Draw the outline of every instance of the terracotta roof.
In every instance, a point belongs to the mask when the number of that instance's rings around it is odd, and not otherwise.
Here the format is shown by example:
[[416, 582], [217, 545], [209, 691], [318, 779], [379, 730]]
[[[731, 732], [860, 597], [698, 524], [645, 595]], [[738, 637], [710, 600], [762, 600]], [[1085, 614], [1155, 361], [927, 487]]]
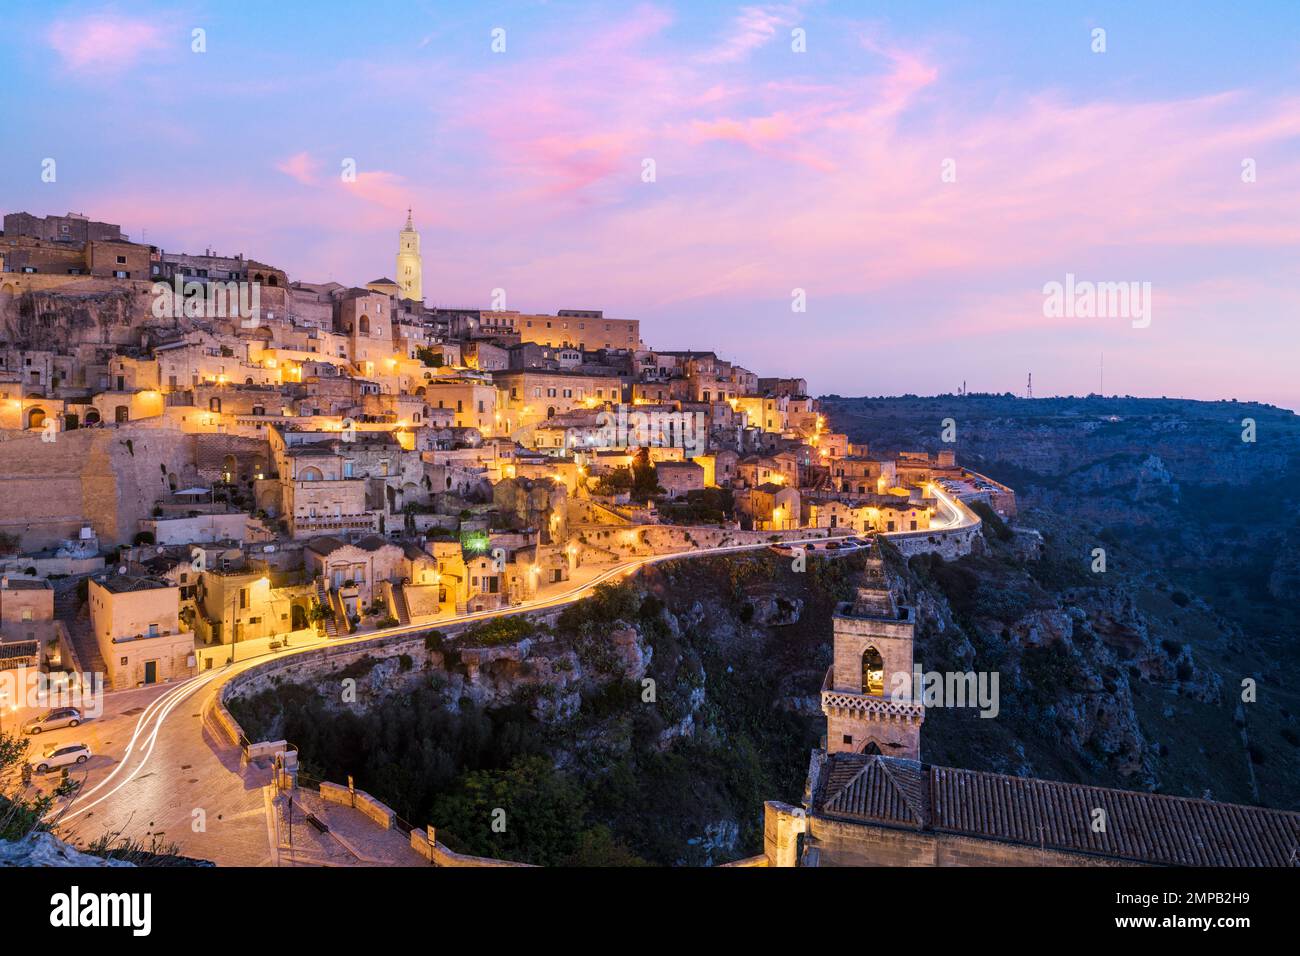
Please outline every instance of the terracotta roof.
[[838, 760], [832, 768], [827, 790], [834, 793], [823, 805], [823, 812], [835, 815], [847, 815], [870, 820], [915, 828], [924, 828], [925, 787], [926, 779], [923, 765], [915, 761], [901, 760], [882, 761], [871, 759], [865, 765]]
[[306, 549], [322, 555], [327, 555], [340, 548], [346, 546], [346, 542], [334, 536], [322, 536], [310, 540], [305, 546]]
[[[919, 829], [1158, 865], [1203, 866], [1293, 866], [1300, 846], [1300, 813], [1209, 801], [927, 765], [898, 758], [835, 753], [825, 760], [812, 812], [866, 823]], [[1105, 829], [1096, 833], [1092, 825], [1097, 808], [1105, 810]]]

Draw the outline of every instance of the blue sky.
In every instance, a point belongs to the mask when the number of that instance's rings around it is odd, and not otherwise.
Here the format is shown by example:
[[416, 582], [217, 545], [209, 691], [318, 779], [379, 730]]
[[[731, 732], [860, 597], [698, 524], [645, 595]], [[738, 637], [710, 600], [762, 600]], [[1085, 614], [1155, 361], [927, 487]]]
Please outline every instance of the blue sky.
[[[239, 252], [285, 267], [294, 278], [361, 283], [392, 272], [396, 235], [410, 204], [422, 231], [429, 302], [485, 306], [494, 287], [517, 309], [595, 308], [642, 320], [645, 340], [659, 348], [714, 348], [763, 374], [804, 374], [814, 391], [853, 394], [1020, 389], [1032, 369], [1038, 394], [1088, 392], [1104, 350], [1109, 392], [1262, 399], [1295, 408], [1300, 231], [1300, 4], [1213, 5], [1024, 3], [534, 4], [10, 3], [0, 49], [6, 146], [0, 153], [0, 207], [42, 214], [79, 210], [171, 250]], [[1097, 281], [1151, 282], [1154, 321], [1140, 330], [1123, 318], [1045, 318], [1042, 286], [1069, 273]], [[192, 29], [206, 30], [206, 53], [191, 53]], [[57, 181], [41, 182], [42, 159], [57, 160]], [[791, 312], [792, 289], [806, 290], [807, 312]], [[506, 29], [506, 52], [491, 51], [493, 28]], [[1106, 30], [1106, 52], [1092, 52], [1093, 29]], [[355, 183], [339, 176], [346, 159], [358, 164]], [[805, 30], [806, 52], [791, 49], [794, 29]], [[1242, 182], [1241, 163], [1254, 160], [1256, 180]], [[655, 161], [655, 181], [642, 181], [644, 160]], [[955, 182], [940, 178], [943, 162], [954, 162]]]

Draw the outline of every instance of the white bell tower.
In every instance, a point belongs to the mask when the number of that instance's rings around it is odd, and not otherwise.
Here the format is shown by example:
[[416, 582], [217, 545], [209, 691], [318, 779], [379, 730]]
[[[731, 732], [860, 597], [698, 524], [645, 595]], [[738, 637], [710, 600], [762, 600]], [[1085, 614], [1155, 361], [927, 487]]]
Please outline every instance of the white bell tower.
[[399, 287], [399, 298], [422, 302], [422, 263], [420, 251], [420, 236], [414, 227], [410, 209], [408, 209], [408, 218], [404, 227], [399, 234], [399, 248], [396, 259], [396, 281]]

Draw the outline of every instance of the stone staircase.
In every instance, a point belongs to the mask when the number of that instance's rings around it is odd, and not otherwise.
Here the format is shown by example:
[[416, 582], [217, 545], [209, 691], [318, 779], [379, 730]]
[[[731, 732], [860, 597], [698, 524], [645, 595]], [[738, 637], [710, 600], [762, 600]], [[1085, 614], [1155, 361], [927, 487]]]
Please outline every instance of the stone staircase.
[[392, 590], [393, 596], [393, 603], [396, 609], [398, 621], [402, 625], [409, 625], [411, 622], [408, 603], [406, 597], [404, 585], [398, 584], [393, 586]]
[[326, 612], [323, 622], [326, 636], [330, 638], [337, 638], [339, 633], [338, 624], [335, 618], [334, 606], [326, 589], [321, 582], [317, 580], [316, 587], [317, 600]]
[[107, 674], [107, 667], [93, 634], [88, 603], [82, 604], [78, 598], [76, 586], [71, 584], [56, 591], [54, 606], [54, 615], [66, 628], [73, 651], [77, 659], [74, 663], [76, 669], [82, 672]]

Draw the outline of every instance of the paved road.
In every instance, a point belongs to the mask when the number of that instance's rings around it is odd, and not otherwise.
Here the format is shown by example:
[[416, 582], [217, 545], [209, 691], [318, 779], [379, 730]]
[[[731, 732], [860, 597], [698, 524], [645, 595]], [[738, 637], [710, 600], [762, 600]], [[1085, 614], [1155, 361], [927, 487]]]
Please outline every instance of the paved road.
[[[183, 854], [227, 865], [270, 865], [275, 858], [263, 789], [270, 781], [269, 771], [241, 766], [240, 752], [202, 718], [207, 702], [227, 677], [272, 657], [287, 657], [307, 651], [311, 647], [294, 647], [208, 672], [182, 682], [108, 694], [104, 716], [81, 727], [42, 735], [42, 742], [85, 741], [97, 754], [76, 778], [85, 780], [78, 796], [53, 810], [63, 834], [77, 841], [89, 841], [107, 832], [177, 844]], [[580, 599], [599, 584], [625, 577], [647, 565], [669, 560], [760, 550], [767, 544], [750, 544], [638, 557], [614, 565], [571, 588], [527, 604], [444, 619], [433, 623], [362, 632], [328, 642], [334, 645], [356, 644], [381, 637], [443, 629], [486, 619], [556, 608]], [[823, 535], [785, 542], [795, 544], [826, 540]], [[55, 772], [46, 786], [58, 782]]]

